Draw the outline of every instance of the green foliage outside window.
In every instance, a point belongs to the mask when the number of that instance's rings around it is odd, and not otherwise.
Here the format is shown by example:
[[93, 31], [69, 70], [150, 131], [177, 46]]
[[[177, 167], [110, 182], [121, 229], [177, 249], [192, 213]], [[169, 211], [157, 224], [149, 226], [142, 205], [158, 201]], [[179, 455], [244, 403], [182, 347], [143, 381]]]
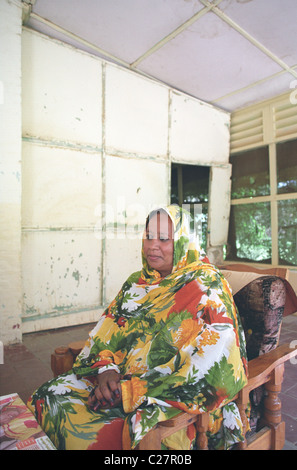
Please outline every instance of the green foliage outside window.
[[231, 206], [229, 239], [229, 253], [227, 250], [227, 259], [249, 262], [254, 261], [264, 263], [271, 263], [271, 238], [270, 203], [258, 203], [254, 204], [247, 204]]
[[[275, 147], [276, 155], [276, 174], [270, 174], [269, 161], [269, 146], [263, 147], [232, 155], [230, 159], [232, 166], [232, 182], [231, 199], [235, 201], [245, 198], [243, 203], [231, 205], [228, 243], [226, 253], [226, 260], [266, 263], [270, 264], [272, 260], [272, 237], [277, 237], [278, 255], [278, 264], [297, 266], [297, 199], [289, 198], [290, 193], [295, 196], [297, 191], [297, 140], [277, 143]], [[277, 211], [274, 215], [277, 219], [278, 233], [272, 233], [271, 224], [271, 210]], [[271, 196], [271, 183], [270, 178], [276, 178], [272, 185], [276, 187], [277, 195]], [[265, 196], [269, 198], [268, 202], [258, 202], [257, 198]], [[272, 208], [272, 201], [275, 201]]]

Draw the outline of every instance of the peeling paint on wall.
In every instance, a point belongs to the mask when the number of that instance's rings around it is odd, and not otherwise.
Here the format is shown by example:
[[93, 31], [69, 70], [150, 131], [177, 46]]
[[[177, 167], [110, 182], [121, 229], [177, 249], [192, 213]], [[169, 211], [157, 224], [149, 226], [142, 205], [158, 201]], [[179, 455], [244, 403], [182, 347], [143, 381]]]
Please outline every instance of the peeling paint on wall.
[[[202, 164], [224, 163], [228, 157], [229, 136], [227, 130], [228, 114], [172, 90], [168, 87], [72, 48], [30, 30], [23, 29], [23, 185], [22, 222], [23, 328], [26, 332], [83, 322], [94, 321], [117, 292], [129, 274], [141, 268], [141, 229], [148, 211], [155, 205], [169, 203], [169, 176], [171, 161]], [[137, 239], [128, 238], [131, 233], [139, 235]], [[108, 206], [110, 210], [105, 216], [102, 209]]]
[[[94, 236], [93, 232], [57, 231], [28, 231], [23, 233], [23, 270], [24, 296], [23, 319], [55, 313], [61, 307], [63, 312], [71, 312], [77, 309], [101, 304], [100, 279], [101, 252], [100, 248], [101, 244]], [[87, 256], [83, 256], [86, 251]]]
[[79, 286], [80, 278], [80, 274], [78, 270], [74, 271], [73, 270], [72, 276], [77, 282], [77, 286]]

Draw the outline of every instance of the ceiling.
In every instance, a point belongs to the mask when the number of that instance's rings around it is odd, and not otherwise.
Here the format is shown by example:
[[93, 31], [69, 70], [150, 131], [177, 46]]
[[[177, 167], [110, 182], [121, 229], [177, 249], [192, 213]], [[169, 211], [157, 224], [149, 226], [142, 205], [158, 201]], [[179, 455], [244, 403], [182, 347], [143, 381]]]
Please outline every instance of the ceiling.
[[73, 45], [83, 50], [158, 80], [174, 88], [228, 111], [233, 111], [289, 91], [297, 86], [297, 0], [86, 0], [21, 0], [31, 5], [27, 10], [24, 22], [26, 26]]

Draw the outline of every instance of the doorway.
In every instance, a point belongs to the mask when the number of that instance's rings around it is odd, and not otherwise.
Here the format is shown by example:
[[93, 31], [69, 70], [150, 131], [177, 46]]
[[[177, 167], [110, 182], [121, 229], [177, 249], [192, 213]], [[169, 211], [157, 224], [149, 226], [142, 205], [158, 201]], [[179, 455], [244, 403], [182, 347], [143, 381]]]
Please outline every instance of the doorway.
[[193, 222], [199, 235], [201, 247], [206, 251], [207, 243], [208, 219], [209, 183], [210, 173], [210, 167], [202, 166], [175, 164], [173, 163], [171, 169], [171, 203], [183, 206], [190, 211], [193, 218]]

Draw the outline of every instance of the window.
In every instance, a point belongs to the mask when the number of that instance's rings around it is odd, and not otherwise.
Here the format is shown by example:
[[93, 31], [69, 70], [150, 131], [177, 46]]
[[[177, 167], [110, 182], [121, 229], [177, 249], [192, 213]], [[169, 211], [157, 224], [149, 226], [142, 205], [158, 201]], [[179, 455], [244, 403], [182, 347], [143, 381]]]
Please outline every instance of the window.
[[290, 193], [297, 192], [297, 139], [292, 141], [284, 142], [277, 144], [276, 148], [277, 150], [277, 190], [278, 194], [285, 194]]
[[270, 203], [266, 202], [261, 203], [233, 205], [231, 207], [229, 233], [229, 237], [228, 241], [230, 245], [230, 251], [227, 256], [227, 259], [236, 260], [240, 260], [243, 262], [247, 262], [251, 261], [263, 263], [271, 263], [271, 253], [272, 249], [271, 242], [271, 228]]
[[209, 181], [210, 168], [206, 166], [198, 166], [188, 165], [172, 164], [171, 175], [171, 203], [175, 203], [188, 209], [191, 213], [199, 235], [201, 245], [206, 251], [207, 239], [208, 207]]
[[226, 260], [249, 262], [254, 262], [277, 265], [297, 266], [297, 140], [292, 140], [285, 142], [273, 143], [258, 148], [232, 154], [230, 160], [232, 164], [232, 177], [231, 206], [228, 243], [226, 254]]
[[297, 266], [297, 199], [290, 199], [278, 201], [278, 242], [279, 264], [290, 265]]
[[269, 169], [269, 158], [268, 147], [263, 147], [258, 149], [254, 149], [240, 154], [231, 155], [230, 162], [232, 165], [232, 191], [231, 195], [232, 199], [236, 199], [248, 197], [254, 197], [268, 195], [270, 194]]

